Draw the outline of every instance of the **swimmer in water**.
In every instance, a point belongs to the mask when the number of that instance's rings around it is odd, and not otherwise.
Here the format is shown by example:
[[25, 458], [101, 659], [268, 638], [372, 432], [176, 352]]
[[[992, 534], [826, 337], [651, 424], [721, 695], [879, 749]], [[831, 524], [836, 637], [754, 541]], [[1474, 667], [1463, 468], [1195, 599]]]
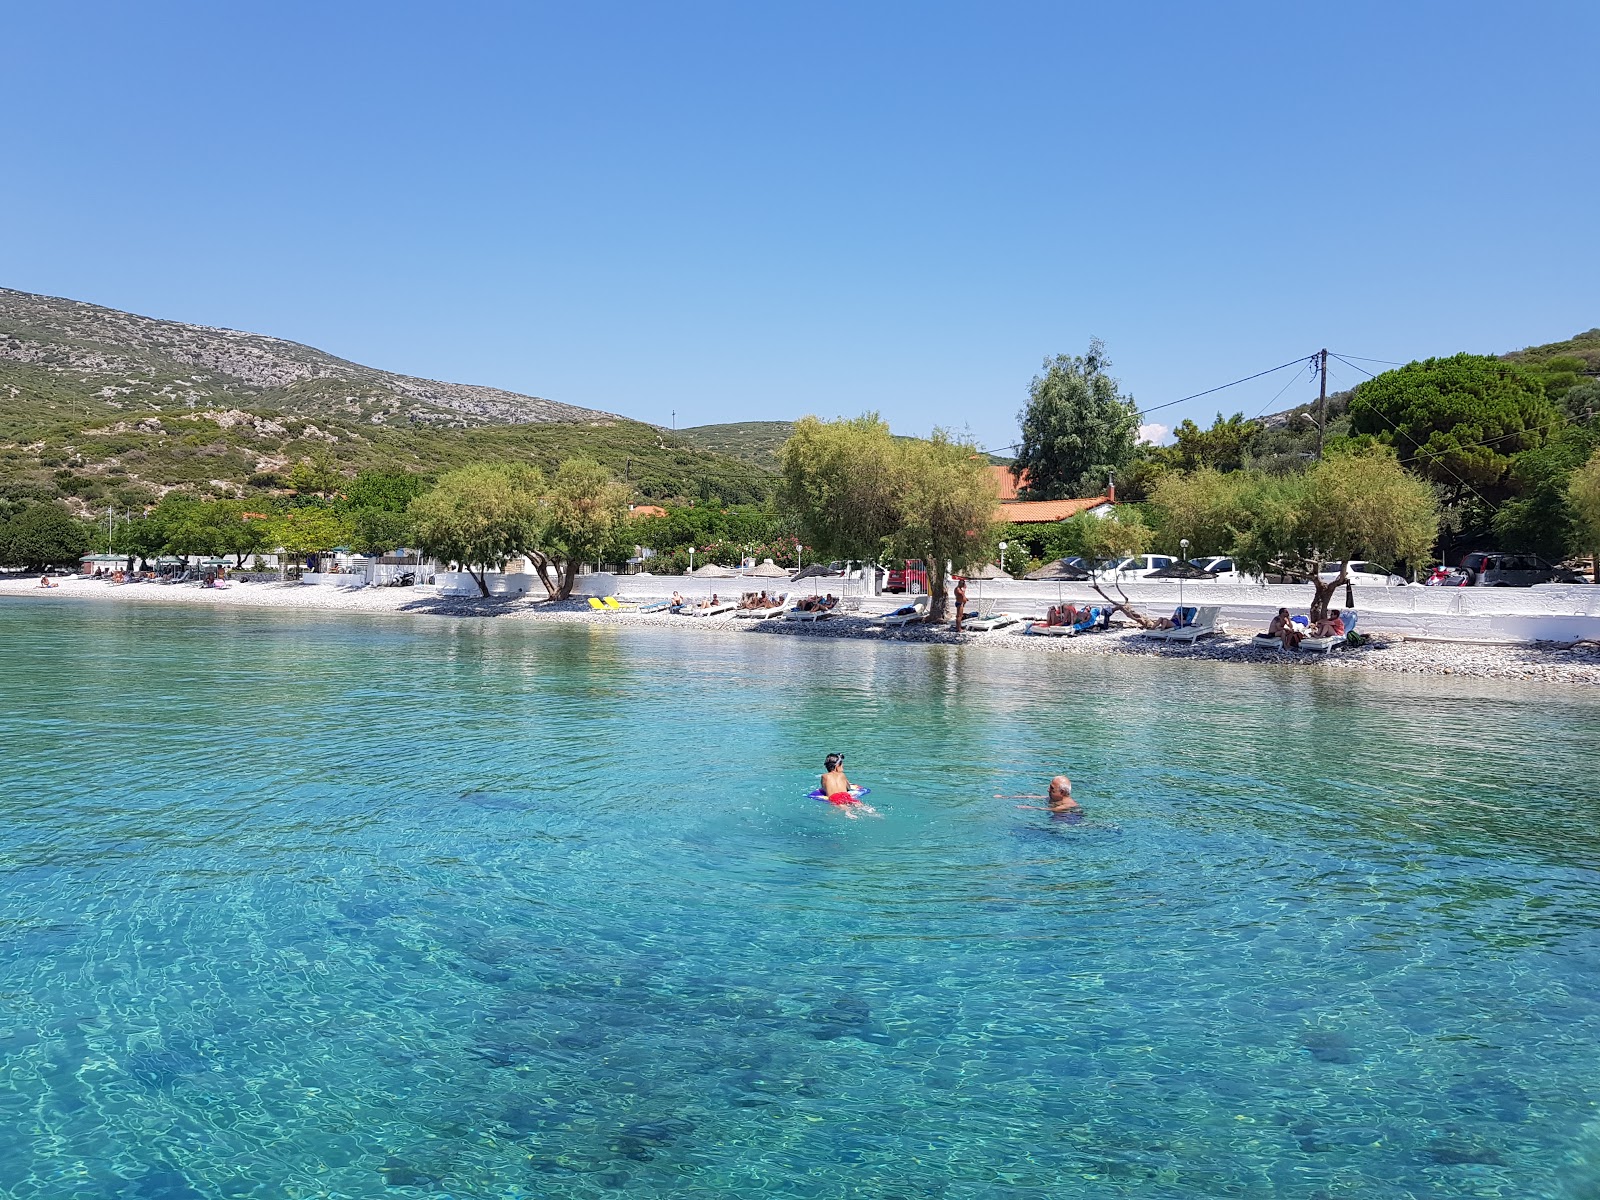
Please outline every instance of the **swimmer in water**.
[[1064, 775], [1058, 775], [1050, 780], [1046, 796], [1031, 794], [1013, 796], [996, 795], [996, 799], [1047, 799], [1047, 806], [1041, 806], [1025, 804], [1016, 806], [1021, 809], [1032, 809], [1049, 812], [1055, 815], [1068, 815], [1081, 813], [1081, 807], [1072, 799], [1072, 786], [1070, 778]]
[[831, 753], [826, 756], [824, 764], [825, 772], [821, 777], [819, 788], [829, 803], [842, 809], [847, 817], [855, 820], [858, 810], [871, 815], [877, 815], [872, 807], [863, 803], [851, 790], [851, 785], [843, 769], [843, 756], [837, 753]]

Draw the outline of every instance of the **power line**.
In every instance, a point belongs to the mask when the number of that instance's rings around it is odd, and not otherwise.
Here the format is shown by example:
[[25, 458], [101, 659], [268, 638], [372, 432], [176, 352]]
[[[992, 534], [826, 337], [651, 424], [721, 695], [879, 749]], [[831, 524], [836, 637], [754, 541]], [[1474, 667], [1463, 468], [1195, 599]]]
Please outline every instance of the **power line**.
[[1139, 410], [1139, 416], [1147, 416], [1152, 413], [1216, 393], [1231, 387], [1273, 374], [1281, 370], [1309, 361], [1310, 356], [1304, 356], [1267, 370], [1172, 401]]
[[1356, 359], [1361, 361], [1374, 362], [1386, 365], [1395, 366], [1405, 366], [1409, 364], [1355, 355], [1343, 355], [1330, 351], [1333, 356], [1343, 359]]

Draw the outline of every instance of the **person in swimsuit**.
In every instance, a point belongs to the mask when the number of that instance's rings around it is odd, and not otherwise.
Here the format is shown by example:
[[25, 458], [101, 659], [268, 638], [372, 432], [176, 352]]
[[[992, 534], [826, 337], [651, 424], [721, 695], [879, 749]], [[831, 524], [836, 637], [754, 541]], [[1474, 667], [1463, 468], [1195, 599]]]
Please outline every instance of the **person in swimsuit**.
[[830, 804], [840, 808], [852, 819], [857, 815], [856, 809], [876, 816], [875, 810], [861, 801], [851, 790], [851, 785], [843, 769], [843, 756], [837, 753], [831, 753], [826, 756], [824, 764], [825, 771], [820, 780], [819, 789]]
[[1047, 799], [1047, 806], [1039, 806], [1027, 804], [1016, 806], [1023, 809], [1035, 809], [1049, 812], [1055, 815], [1065, 815], [1079, 813], [1083, 810], [1072, 798], [1072, 786], [1070, 778], [1064, 775], [1058, 775], [1050, 780], [1045, 796], [1030, 794], [1011, 796], [995, 795], [1000, 799]]

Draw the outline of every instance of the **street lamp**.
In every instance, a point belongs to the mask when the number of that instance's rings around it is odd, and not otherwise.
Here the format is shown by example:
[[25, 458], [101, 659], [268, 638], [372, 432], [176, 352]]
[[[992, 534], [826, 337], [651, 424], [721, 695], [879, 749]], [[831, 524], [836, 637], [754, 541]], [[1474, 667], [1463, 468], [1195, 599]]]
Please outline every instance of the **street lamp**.
[[1180, 610], [1183, 606], [1183, 587], [1184, 575], [1181, 568], [1188, 565], [1187, 550], [1190, 543], [1188, 538], [1182, 538], [1180, 542], [1181, 559], [1179, 580], [1180, 584]]
[[1003, 573], [1005, 570], [1005, 555], [1008, 543], [1004, 541], [999, 541], [998, 546], [1001, 555], [1000, 564], [1000, 568]]

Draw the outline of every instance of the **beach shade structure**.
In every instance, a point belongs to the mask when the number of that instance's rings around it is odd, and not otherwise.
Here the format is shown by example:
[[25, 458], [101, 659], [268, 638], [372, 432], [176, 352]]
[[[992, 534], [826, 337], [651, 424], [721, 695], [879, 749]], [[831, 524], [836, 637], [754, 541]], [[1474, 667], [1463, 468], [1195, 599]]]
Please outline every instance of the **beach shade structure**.
[[977, 569], [967, 573], [967, 579], [1002, 581], [1014, 580], [1014, 576], [1002, 570], [996, 564], [988, 563]]
[[791, 576], [794, 581], [798, 581], [812, 578], [833, 577], [839, 577], [841, 572], [831, 568], [825, 564], [816, 563], [805, 567]]
[[1024, 576], [1025, 580], [1070, 581], [1084, 581], [1090, 579], [1090, 574], [1081, 568], [1063, 559], [1046, 565]]
[[790, 572], [786, 569], [776, 565], [771, 558], [766, 558], [760, 564], [744, 573], [753, 577], [790, 579]]
[[1185, 561], [1178, 561], [1166, 567], [1152, 572], [1144, 578], [1148, 579], [1213, 580], [1217, 578], [1216, 573], [1204, 569]]
[[724, 578], [732, 578], [737, 574], [732, 570], [712, 563], [708, 563], [690, 573], [697, 577]]

